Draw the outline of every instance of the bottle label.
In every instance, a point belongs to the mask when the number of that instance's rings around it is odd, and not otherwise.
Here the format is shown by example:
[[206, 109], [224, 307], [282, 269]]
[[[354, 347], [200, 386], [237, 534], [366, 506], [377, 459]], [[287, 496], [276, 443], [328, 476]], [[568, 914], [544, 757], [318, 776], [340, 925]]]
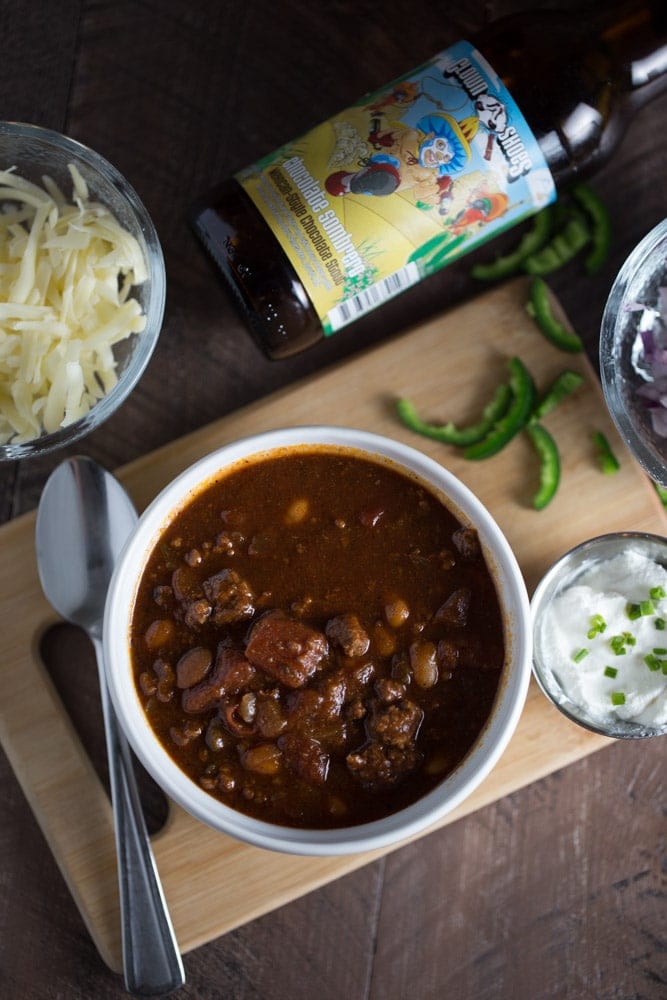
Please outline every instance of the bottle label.
[[298, 274], [320, 318], [326, 335], [334, 332], [556, 199], [555, 185], [538, 144], [510, 94], [481, 54], [467, 42], [459, 42], [414, 72], [371, 95], [236, 176], [273, 231]]

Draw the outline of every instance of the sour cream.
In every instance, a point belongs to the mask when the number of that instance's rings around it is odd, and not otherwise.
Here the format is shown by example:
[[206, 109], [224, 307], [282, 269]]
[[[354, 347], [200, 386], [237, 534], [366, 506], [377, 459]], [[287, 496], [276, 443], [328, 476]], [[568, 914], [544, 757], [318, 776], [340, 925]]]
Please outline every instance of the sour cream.
[[618, 719], [653, 727], [667, 723], [667, 570], [647, 556], [631, 550], [592, 564], [579, 575], [574, 583], [559, 593], [544, 610], [541, 643], [542, 651], [548, 651], [549, 667], [564, 694], [570, 701], [586, 710], [590, 717], [606, 725]]

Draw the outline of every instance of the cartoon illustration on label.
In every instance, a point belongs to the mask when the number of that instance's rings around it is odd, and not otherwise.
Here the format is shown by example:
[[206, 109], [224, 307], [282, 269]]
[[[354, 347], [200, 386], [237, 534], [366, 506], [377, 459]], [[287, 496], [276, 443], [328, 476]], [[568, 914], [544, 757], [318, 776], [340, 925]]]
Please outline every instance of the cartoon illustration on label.
[[499, 230], [537, 211], [555, 197], [555, 188], [539, 147], [507, 90], [480, 54], [464, 41], [446, 51], [413, 74], [340, 114], [237, 176], [275, 233], [302, 280], [322, 320], [325, 332], [332, 332], [478, 245]]
[[338, 196], [349, 194], [385, 196], [408, 190], [416, 191], [422, 204], [437, 205], [446, 194], [451, 182], [451, 176], [465, 168], [471, 157], [470, 142], [479, 125], [479, 119], [470, 118], [459, 123], [448, 114], [435, 114], [419, 119], [414, 128], [395, 123], [382, 130], [380, 117], [372, 119], [368, 140], [371, 146], [383, 152], [371, 154], [365, 166], [355, 172], [342, 170], [330, 174], [325, 181], [325, 188], [331, 195]]

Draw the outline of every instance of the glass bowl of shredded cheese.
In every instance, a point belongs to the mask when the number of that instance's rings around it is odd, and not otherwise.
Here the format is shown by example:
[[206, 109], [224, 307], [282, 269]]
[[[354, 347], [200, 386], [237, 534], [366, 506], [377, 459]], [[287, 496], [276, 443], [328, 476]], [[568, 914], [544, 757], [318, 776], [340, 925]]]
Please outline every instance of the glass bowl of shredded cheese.
[[663, 488], [667, 488], [667, 218], [650, 231], [627, 258], [613, 284], [603, 315], [600, 339], [600, 372], [607, 406], [618, 429], [633, 454], [651, 478]]
[[131, 392], [147, 365], [159, 336], [164, 310], [166, 285], [163, 255], [155, 228], [138, 196], [121, 174], [94, 151], [60, 134], [29, 124], [0, 122], [0, 461], [10, 461], [40, 455], [78, 440], [109, 417]]

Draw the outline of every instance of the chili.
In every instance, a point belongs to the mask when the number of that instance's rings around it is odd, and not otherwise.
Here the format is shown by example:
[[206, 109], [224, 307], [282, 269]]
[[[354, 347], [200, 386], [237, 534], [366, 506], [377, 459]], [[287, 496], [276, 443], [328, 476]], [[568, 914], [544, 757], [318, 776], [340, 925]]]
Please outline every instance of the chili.
[[569, 329], [554, 316], [551, 305], [548, 284], [540, 277], [535, 277], [531, 282], [528, 302], [525, 307], [527, 311], [535, 321], [542, 333], [553, 345], [566, 352], [575, 353], [583, 351], [583, 343], [578, 335], [573, 331]]
[[560, 373], [554, 380], [543, 396], [531, 415], [531, 420], [540, 421], [583, 383], [583, 376], [579, 373], [568, 369]]
[[452, 421], [441, 425], [425, 422], [419, 417], [412, 402], [404, 398], [397, 401], [397, 410], [400, 418], [409, 429], [426, 437], [445, 443], [461, 447], [473, 444], [483, 439], [508, 408], [511, 402], [512, 394], [508, 384], [502, 382], [497, 388], [491, 400], [484, 409], [480, 420], [466, 427], [458, 427]]
[[604, 203], [596, 193], [588, 185], [580, 184], [573, 189], [573, 194], [575, 198], [585, 211], [590, 222], [590, 228], [591, 248], [584, 261], [585, 268], [589, 274], [595, 274], [602, 266], [608, 257], [611, 240], [611, 222], [609, 213]]
[[539, 456], [540, 462], [540, 482], [538, 490], [533, 499], [533, 505], [536, 510], [542, 510], [549, 504], [556, 494], [560, 481], [560, 458], [556, 443], [549, 431], [536, 421], [532, 421], [526, 427], [526, 431]]
[[547, 206], [534, 216], [532, 228], [526, 232], [515, 249], [510, 253], [497, 257], [493, 262], [476, 264], [472, 269], [472, 276], [480, 280], [493, 281], [510, 276], [519, 272], [525, 260], [543, 247], [549, 237], [552, 226], [553, 213], [551, 207]]
[[536, 390], [532, 376], [522, 361], [517, 357], [511, 357], [508, 362], [510, 374], [509, 385], [512, 392], [512, 401], [506, 413], [498, 419], [483, 439], [467, 447], [464, 452], [464, 457], [471, 460], [478, 460], [488, 458], [500, 451], [528, 422], [535, 404]]
[[501, 681], [505, 659], [504, 624], [496, 586], [474, 526], [465, 524], [419, 479], [351, 450], [305, 447], [274, 452], [239, 464], [204, 486], [165, 527], [145, 565], [133, 609], [130, 642], [137, 692], [155, 734], [181, 769], [205, 791], [231, 807], [267, 821], [298, 827], [325, 828], [354, 825], [380, 818], [409, 805], [442, 781], [468, 753], [488, 720]]
[[542, 249], [526, 258], [523, 264], [524, 270], [528, 273], [534, 275], [545, 275], [561, 268], [571, 261], [589, 242], [591, 238], [590, 231], [584, 219], [577, 214], [572, 214], [564, 225]]
[[592, 437], [600, 470], [605, 474], [613, 474], [620, 469], [620, 463], [614, 453], [608, 440], [602, 431], [597, 430], [593, 432]]

